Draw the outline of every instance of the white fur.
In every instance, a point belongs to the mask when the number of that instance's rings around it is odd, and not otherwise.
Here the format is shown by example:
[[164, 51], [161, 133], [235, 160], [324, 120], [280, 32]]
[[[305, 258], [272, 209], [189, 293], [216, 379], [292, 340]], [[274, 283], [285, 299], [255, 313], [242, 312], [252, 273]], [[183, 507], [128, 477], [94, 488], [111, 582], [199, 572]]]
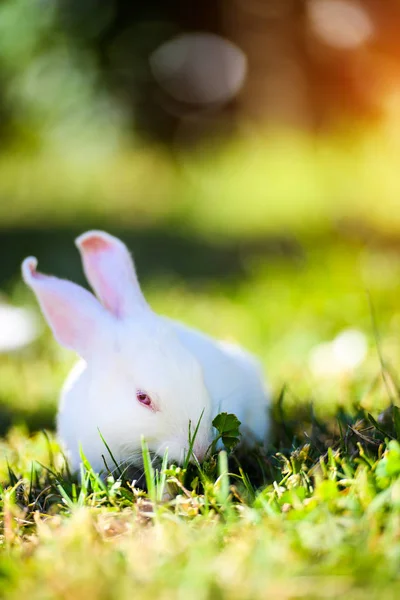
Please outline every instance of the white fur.
[[[180, 462], [188, 448], [189, 422], [193, 431], [200, 419], [200, 424], [193, 451], [201, 461], [213, 437], [211, 421], [220, 412], [235, 413], [242, 424], [242, 438], [245, 443], [266, 442], [269, 429], [269, 396], [264, 386], [261, 370], [256, 360], [242, 349], [215, 340], [182, 324], [153, 313], [144, 300], [129, 253], [121, 241], [103, 232], [91, 231], [77, 239], [87, 277], [102, 304], [89, 293], [72, 283], [36, 273], [36, 259], [25, 259], [22, 269], [24, 280], [35, 292], [44, 314], [59, 342], [75, 351], [83, 357], [70, 374], [63, 388], [57, 420], [58, 433], [74, 471], [80, 465], [80, 447], [96, 471], [104, 470], [104, 457], [109, 467], [114, 467], [100, 436], [99, 430], [119, 463], [140, 464], [141, 436], [145, 437], [151, 451], [162, 455], [167, 446], [170, 459]], [[153, 400], [154, 410], [140, 404], [136, 398], [136, 390], [145, 391]]]

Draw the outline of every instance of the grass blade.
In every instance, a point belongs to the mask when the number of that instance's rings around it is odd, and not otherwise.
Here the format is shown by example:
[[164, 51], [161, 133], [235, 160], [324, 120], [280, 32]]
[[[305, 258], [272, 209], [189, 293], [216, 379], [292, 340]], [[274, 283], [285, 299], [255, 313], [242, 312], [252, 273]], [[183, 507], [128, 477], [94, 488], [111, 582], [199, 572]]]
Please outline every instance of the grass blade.
[[144, 437], [142, 435], [141, 440], [142, 452], [144, 471], [148, 495], [152, 503], [157, 501], [156, 487], [155, 480], [155, 473], [152, 464], [150, 453], [146, 442]]

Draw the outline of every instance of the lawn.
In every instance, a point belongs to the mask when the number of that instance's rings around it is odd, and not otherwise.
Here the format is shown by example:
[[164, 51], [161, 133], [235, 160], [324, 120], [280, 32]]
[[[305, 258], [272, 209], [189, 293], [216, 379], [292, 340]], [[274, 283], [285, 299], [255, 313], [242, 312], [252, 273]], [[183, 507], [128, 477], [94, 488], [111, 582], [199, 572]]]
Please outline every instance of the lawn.
[[400, 276], [398, 184], [394, 141], [372, 132], [368, 139], [318, 141], [277, 139], [261, 144], [261, 139], [172, 160], [162, 150], [136, 150], [107, 165], [64, 163], [13, 156], [2, 158], [3, 176], [0, 181], [2, 241], [6, 257], [0, 274], [8, 303], [30, 307], [39, 317], [33, 298], [20, 282], [18, 263], [26, 254], [37, 254], [42, 270], [83, 281], [72, 237], [93, 224], [120, 235], [132, 249], [146, 296], [155, 309], [219, 337], [238, 341], [260, 357], [271, 387], [275, 427], [267, 452], [214, 454], [200, 468], [169, 465], [156, 474], [148, 467], [135, 484], [118, 478], [101, 481], [86, 463], [80, 481], [68, 473], [53, 430], [58, 390], [75, 357], [58, 347], [41, 320], [41, 334], [28, 348], [0, 355], [1, 498], [2, 522], [0, 561], [1, 594], [3, 598], [59, 599], [192, 598], [228, 599], [398, 598], [400, 583], [400, 391], [397, 366], [400, 358]]

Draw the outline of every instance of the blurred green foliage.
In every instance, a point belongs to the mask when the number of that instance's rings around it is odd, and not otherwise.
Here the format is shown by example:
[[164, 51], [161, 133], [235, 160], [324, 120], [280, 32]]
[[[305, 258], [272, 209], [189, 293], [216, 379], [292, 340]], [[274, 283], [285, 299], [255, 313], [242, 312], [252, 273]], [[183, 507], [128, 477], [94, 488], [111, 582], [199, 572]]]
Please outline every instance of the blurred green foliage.
[[[392, 365], [398, 360], [397, 336], [399, 325], [398, 295], [400, 263], [398, 237], [400, 219], [397, 159], [400, 135], [400, 121], [393, 106], [377, 124], [360, 118], [350, 127], [346, 119], [340, 128], [322, 133], [261, 125], [244, 119], [237, 134], [227, 139], [207, 137], [193, 147], [175, 145], [171, 148], [145, 142], [132, 130], [131, 107], [105, 80], [106, 63], [99, 59], [100, 38], [112, 24], [124, 41], [121, 47], [140, 62], [139, 37], [128, 44], [129, 27], [151, 22], [149, 15], [128, 10], [125, 25], [118, 16], [122, 7], [112, 2], [107, 10], [94, 1], [77, 6], [71, 0], [53, 4], [39, 0], [4, 0], [0, 7], [0, 99], [4, 141], [0, 158], [0, 244], [5, 248], [0, 266], [0, 284], [11, 302], [22, 304], [33, 301], [20, 282], [19, 263], [28, 254], [38, 255], [41, 269], [85, 283], [72, 238], [87, 228], [104, 228], [124, 239], [133, 252], [143, 285], [154, 308], [216, 335], [237, 340], [258, 354], [267, 370], [275, 395], [285, 383], [293, 392], [293, 398], [313, 399], [322, 411], [333, 405], [365, 403], [378, 411], [388, 400], [385, 390], [374, 385], [379, 373], [377, 332], [373, 329], [368, 291], [377, 314], [382, 353]], [[57, 392], [73, 358], [58, 349], [45, 329], [41, 340], [23, 352], [0, 356], [0, 401], [5, 410], [2, 429], [27, 417], [32, 428], [52, 421]], [[369, 353], [358, 371], [339, 380], [310, 375], [310, 357], [314, 348], [348, 328], [357, 328], [368, 337]], [[163, 38], [161, 25], [146, 47]]]
[[[223, 2], [188, 4], [179, 12], [175, 3], [84, 0], [3, 0], [0, 5], [0, 288], [5, 302], [33, 308], [42, 327], [38, 340], [23, 349], [0, 354], [0, 512], [0, 584], [4, 598], [72, 599], [151, 598], [267, 598], [397, 598], [399, 581], [399, 477], [400, 245], [399, 114], [398, 110], [396, 2], [350, 4], [374, 17], [375, 39], [351, 52], [325, 47], [310, 32], [305, 10], [310, 2], [235, 2], [222, 14]], [[268, 453], [250, 454], [244, 471], [223, 453], [200, 472], [169, 465], [155, 480], [148, 460], [147, 486], [150, 494], [116, 480], [101, 481], [88, 465], [80, 483], [61, 470], [64, 461], [53, 434], [36, 433], [41, 429], [53, 430], [59, 389], [76, 357], [56, 345], [20, 275], [19, 264], [26, 255], [37, 255], [40, 269], [85, 284], [73, 238], [93, 226], [120, 236], [132, 250], [144, 292], [154, 309], [221, 338], [239, 342], [259, 356], [272, 391], [275, 428]], [[309, 79], [308, 97], [321, 128], [249, 119], [242, 96], [225, 111], [212, 107], [205, 113], [217, 126], [200, 124], [193, 144], [188, 144], [193, 107], [178, 107], [165, 98], [149, 79], [148, 54], [163, 41], [181, 30], [207, 29], [207, 22], [222, 35], [238, 7], [268, 29], [269, 41], [256, 58], [270, 60], [277, 80], [285, 68], [295, 74], [283, 100], [288, 101], [300, 90], [299, 64]], [[341, 332], [351, 330], [365, 340], [365, 353], [355, 365], [335, 364], [334, 346]], [[272, 63], [282, 55], [280, 43], [291, 30], [288, 46], [301, 63]], [[236, 113], [232, 135], [221, 137], [220, 115]], [[168, 129], [170, 145], [145, 141], [156, 131], [160, 140]], [[236, 442], [236, 423], [219, 433]], [[160, 502], [166, 477], [175, 493]], [[251, 66], [251, 45], [241, 29], [235, 31], [247, 49]], [[325, 2], [326, 6], [344, 10], [348, 2]], [[270, 97], [261, 93], [257, 103], [267, 105]], [[262, 10], [268, 5], [272, 11], [265, 21]]]

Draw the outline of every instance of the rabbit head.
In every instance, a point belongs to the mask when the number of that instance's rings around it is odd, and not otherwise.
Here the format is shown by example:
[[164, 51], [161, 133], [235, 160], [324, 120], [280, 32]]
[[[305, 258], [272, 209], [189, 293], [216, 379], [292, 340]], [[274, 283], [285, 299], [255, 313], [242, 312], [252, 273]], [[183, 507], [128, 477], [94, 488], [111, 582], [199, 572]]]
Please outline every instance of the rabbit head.
[[99, 431], [119, 461], [128, 461], [140, 452], [142, 434], [152, 452], [162, 455], [167, 447], [170, 459], [180, 462], [189, 448], [189, 427], [192, 432], [199, 425], [193, 448], [194, 455], [201, 461], [211, 441], [211, 399], [205, 385], [201, 366], [194, 356], [181, 344], [168, 321], [153, 312], [143, 297], [132, 260], [126, 247], [121, 241], [103, 232], [91, 231], [77, 238], [76, 243], [81, 255], [86, 276], [97, 296], [72, 282], [39, 273], [36, 258], [26, 258], [22, 265], [23, 279], [34, 291], [43, 313], [59, 344], [75, 351], [85, 362], [71, 401], [62, 406], [58, 419], [62, 440], [73, 455], [80, 444], [86, 456], [96, 464], [99, 453], [105, 454]]

